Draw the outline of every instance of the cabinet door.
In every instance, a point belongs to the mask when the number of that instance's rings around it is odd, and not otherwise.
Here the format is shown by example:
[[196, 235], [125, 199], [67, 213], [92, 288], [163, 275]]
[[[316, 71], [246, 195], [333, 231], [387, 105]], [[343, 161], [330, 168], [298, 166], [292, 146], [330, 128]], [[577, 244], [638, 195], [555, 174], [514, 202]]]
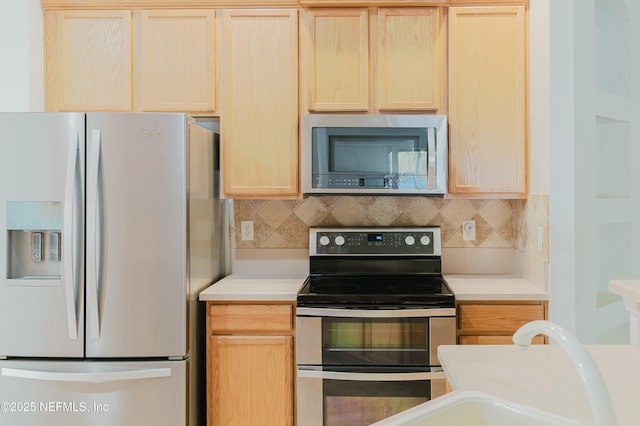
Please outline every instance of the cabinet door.
[[152, 10], [136, 12], [135, 19], [136, 36], [134, 65], [136, 80], [136, 110], [147, 111], [170, 111], [211, 112], [215, 111], [215, 10]]
[[441, 36], [440, 8], [380, 8], [378, 15], [378, 82], [377, 86], [378, 106], [379, 110], [437, 110], [440, 105], [440, 97], [442, 81], [441, 77], [444, 64], [442, 44], [444, 40]]
[[449, 7], [449, 116], [450, 146], [449, 191], [452, 195], [479, 196], [498, 194], [506, 198], [526, 197], [528, 184], [527, 177], [526, 71], [525, 67], [526, 41], [525, 8], [521, 6], [488, 6], [484, 7]]
[[130, 111], [132, 107], [131, 22], [131, 11], [79, 11], [58, 10], [45, 12], [45, 63], [46, 111]]
[[208, 389], [208, 405], [209, 426], [226, 425], [248, 426], [259, 425], [293, 425], [293, 361], [292, 348], [293, 342], [291, 336], [269, 336], [265, 337], [245, 336], [211, 336], [209, 343], [210, 355], [208, 361], [209, 384]]
[[306, 18], [309, 40], [309, 56], [305, 62], [308, 68], [308, 110], [313, 111], [367, 111], [369, 107], [369, 54], [368, 31], [368, 9], [308, 10]]
[[244, 10], [224, 10], [223, 21], [223, 74], [224, 88], [221, 94], [223, 101], [221, 118], [223, 187], [226, 197], [295, 197], [298, 193], [298, 32], [297, 9], [261, 10]]

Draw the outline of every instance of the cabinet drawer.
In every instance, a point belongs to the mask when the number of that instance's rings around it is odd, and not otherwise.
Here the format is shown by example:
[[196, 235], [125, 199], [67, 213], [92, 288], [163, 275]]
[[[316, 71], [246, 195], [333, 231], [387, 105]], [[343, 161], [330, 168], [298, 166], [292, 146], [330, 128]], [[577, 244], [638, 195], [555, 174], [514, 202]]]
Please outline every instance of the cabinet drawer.
[[458, 324], [460, 332], [471, 333], [480, 333], [484, 332], [497, 333], [513, 333], [521, 326], [530, 321], [544, 319], [544, 309], [543, 305], [502, 305], [460, 304], [458, 307]]
[[281, 332], [289, 335], [292, 328], [293, 322], [293, 311], [291, 305], [273, 305], [245, 304], [223, 305], [210, 304], [208, 310], [209, 331], [215, 333], [226, 333], [234, 331], [266, 331]]
[[[459, 336], [459, 344], [464, 345], [513, 345], [512, 335], [506, 335], [502, 336], [498, 335], [494, 336], [472, 335], [465, 336]], [[545, 339], [543, 335], [539, 335], [534, 337], [532, 343], [535, 344], [545, 344]]]

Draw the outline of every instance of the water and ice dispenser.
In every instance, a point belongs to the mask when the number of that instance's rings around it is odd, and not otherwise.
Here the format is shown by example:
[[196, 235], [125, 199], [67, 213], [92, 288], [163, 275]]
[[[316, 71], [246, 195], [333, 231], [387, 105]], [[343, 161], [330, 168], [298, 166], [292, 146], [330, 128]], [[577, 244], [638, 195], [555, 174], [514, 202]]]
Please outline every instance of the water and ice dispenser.
[[6, 215], [7, 237], [7, 278], [9, 284], [24, 285], [60, 285], [62, 249], [62, 202], [32, 201], [8, 201]]

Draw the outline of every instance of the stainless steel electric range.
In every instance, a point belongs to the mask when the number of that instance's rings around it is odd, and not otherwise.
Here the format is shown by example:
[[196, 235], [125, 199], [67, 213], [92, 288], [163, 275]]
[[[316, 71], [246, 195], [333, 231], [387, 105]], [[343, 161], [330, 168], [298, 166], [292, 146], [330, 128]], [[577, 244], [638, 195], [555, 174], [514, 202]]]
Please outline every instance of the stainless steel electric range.
[[455, 344], [455, 298], [441, 273], [441, 235], [439, 227], [380, 228], [311, 228], [309, 237], [310, 273], [297, 298], [296, 350], [298, 385], [298, 426], [367, 425], [445, 393], [444, 376], [437, 355], [437, 347], [442, 344]]

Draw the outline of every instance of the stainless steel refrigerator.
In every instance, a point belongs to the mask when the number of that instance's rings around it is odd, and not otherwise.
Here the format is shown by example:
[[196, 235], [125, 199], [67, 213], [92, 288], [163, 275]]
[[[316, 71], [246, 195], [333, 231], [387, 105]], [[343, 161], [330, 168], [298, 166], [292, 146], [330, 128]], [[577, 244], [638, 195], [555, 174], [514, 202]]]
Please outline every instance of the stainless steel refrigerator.
[[0, 425], [60, 425], [167, 425], [204, 424], [204, 378], [203, 364], [204, 312], [196, 297], [200, 291], [222, 275], [222, 211], [218, 190], [216, 136], [182, 113], [0, 113]]

